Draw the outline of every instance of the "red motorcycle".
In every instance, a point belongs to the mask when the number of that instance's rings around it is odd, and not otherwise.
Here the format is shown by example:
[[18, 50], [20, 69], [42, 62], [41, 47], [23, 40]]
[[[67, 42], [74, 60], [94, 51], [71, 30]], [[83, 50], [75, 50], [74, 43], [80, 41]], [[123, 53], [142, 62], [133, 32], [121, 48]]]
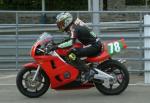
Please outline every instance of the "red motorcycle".
[[65, 90], [88, 89], [92, 87], [96, 87], [101, 93], [108, 95], [116, 95], [121, 93], [127, 88], [129, 81], [129, 74], [126, 68], [123, 64], [123, 60], [114, 60], [110, 57], [114, 54], [119, 53], [122, 49], [127, 47], [125, 42], [124, 39], [106, 42], [103, 43], [103, 50], [100, 54], [95, 57], [92, 57], [82, 58], [87, 64], [85, 65], [89, 66], [98, 72], [94, 75], [93, 79], [87, 82], [84, 81], [85, 78], [83, 73], [81, 73], [78, 69], [71, 65], [66, 57], [67, 54], [70, 49], [75, 47], [78, 48], [83, 46], [82, 44], [78, 43], [74, 44], [74, 46], [69, 48], [63, 49], [58, 49], [54, 51], [46, 52], [46, 48], [54, 45], [53, 38], [50, 34], [44, 32], [38, 39], [36, 43], [32, 46], [31, 52], [31, 56], [35, 59], [35, 62], [29, 63], [24, 65], [24, 68], [19, 71], [17, 75], [16, 82], [17, 87], [20, 92], [24, 95], [28, 97], [33, 98], [38, 97], [44, 94], [49, 88], [57, 90]]

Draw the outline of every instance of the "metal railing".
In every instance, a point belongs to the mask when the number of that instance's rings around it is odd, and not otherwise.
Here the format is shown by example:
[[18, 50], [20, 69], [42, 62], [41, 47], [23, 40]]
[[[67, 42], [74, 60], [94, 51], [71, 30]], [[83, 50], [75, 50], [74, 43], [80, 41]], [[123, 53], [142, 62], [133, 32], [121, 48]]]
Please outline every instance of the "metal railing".
[[[18, 70], [20, 67], [20, 62], [23, 63], [28, 61], [32, 61], [32, 58], [28, 56], [25, 54], [22, 56], [19, 55], [21, 49], [21, 52], [26, 52], [30, 50], [32, 43], [39, 36], [34, 32], [40, 32], [45, 31], [54, 32], [54, 37], [58, 40], [62, 40], [60, 39], [65, 38], [68, 36], [60, 34], [57, 30], [56, 24], [20, 24], [19, 21], [19, 16], [23, 14], [33, 14], [31, 15], [37, 14], [41, 14], [45, 13], [50, 15], [51, 14], [56, 14], [64, 11], [43, 11], [45, 12], [39, 11], [0, 11], [1, 14], [6, 13], [15, 14], [15, 23], [11, 24], [1, 23], [0, 26], [0, 42], [6, 42], [7, 45], [5, 45], [5, 43], [0, 44], [0, 50], [8, 52], [9, 50], [11, 51], [15, 51], [15, 54], [11, 54], [14, 56], [12, 56], [6, 53], [4, 56], [1, 53], [0, 59], [0, 63], [6, 64], [11, 62], [13, 66], [15, 62], [15, 68], [12, 68], [11, 65], [7, 68], [3, 69], [3, 67], [0, 67], [0, 70]], [[149, 11], [102, 11], [98, 12], [86, 11], [67, 11], [77, 15], [75, 16], [80, 18], [84, 14], [92, 15], [94, 13], [99, 13], [101, 18], [101, 15], [106, 14], [116, 15], [117, 14], [135, 14], [139, 15], [139, 19], [137, 20], [128, 21], [124, 20], [125, 21], [119, 21], [119, 20], [115, 22], [114, 21], [104, 22], [102, 21], [98, 24], [94, 25], [90, 22], [95, 18], [91, 18], [91, 20], [89, 20], [87, 24], [88, 24], [90, 28], [99, 27], [101, 31], [100, 35], [98, 35], [102, 40], [106, 40], [117, 39], [121, 37], [126, 38], [127, 42], [129, 45], [127, 49], [124, 53], [123, 55], [126, 55], [126, 57], [114, 57], [117, 59], [122, 58], [132, 62], [141, 62], [141, 66], [145, 66], [142, 64], [146, 61], [150, 61], [150, 57], [149, 59], [145, 59], [143, 55], [145, 49], [146, 50], [150, 50], [150, 48], [144, 48], [143, 46], [143, 42], [145, 38], [150, 38], [149, 36], [144, 37], [143, 32], [143, 28], [146, 26], [150, 26], [148, 25], [144, 25], [143, 22], [143, 15], [146, 14], [150, 13]], [[127, 56], [129, 51], [133, 51], [131, 52], [137, 51], [137, 54], [135, 53], [137, 55], [139, 52], [140, 56], [134, 57]], [[129, 69], [129, 71], [134, 72], [150, 72], [148, 71], [144, 71], [142, 67], [139, 69], [137, 69], [133, 67], [134, 68]], [[24, 46], [24, 42], [30, 42], [31, 44], [25, 44]], [[13, 45], [9, 44], [7, 44], [9, 42], [13, 42], [14, 44]], [[30, 36], [28, 33], [25, 32], [30, 32]], [[21, 42], [22, 44], [19, 43]]]

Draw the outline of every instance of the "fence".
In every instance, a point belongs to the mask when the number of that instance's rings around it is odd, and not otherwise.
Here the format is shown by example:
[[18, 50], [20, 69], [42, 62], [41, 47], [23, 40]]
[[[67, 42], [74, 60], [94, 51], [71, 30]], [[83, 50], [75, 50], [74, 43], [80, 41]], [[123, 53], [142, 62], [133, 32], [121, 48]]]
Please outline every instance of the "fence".
[[[144, 62], [149, 61], [150, 61], [150, 58], [146, 59], [144, 57], [144, 51], [146, 50], [150, 50], [150, 48], [146, 48], [142, 46], [144, 46], [144, 39], [146, 38], [150, 38], [149, 36], [144, 36], [143, 33], [143, 28], [146, 26], [150, 26], [148, 25], [144, 25], [143, 22], [143, 15], [150, 13], [150, 12], [146, 11], [103, 11], [99, 12], [85, 11], [67, 11], [70, 12], [75, 16], [80, 18], [87, 22], [88, 22], [89, 27], [93, 28], [98, 26], [101, 32], [98, 36], [103, 40], [107, 40], [118, 39], [123, 37], [126, 41], [128, 45], [128, 46], [127, 50], [125, 50], [120, 54], [114, 57], [116, 59], [121, 59], [119, 58], [125, 59], [130, 62], [127, 62], [128, 70], [131, 72], [149, 72], [148, 70], [144, 70]], [[33, 43], [36, 39], [40, 33], [44, 32], [42, 31], [47, 31], [53, 34], [55, 34], [54, 37], [58, 41], [62, 39], [63, 38], [68, 38], [65, 34], [63, 35], [59, 32], [56, 26], [53, 22], [49, 20], [50, 23], [46, 24], [40, 24], [40, 21], [37, 25], [34, 20], [34, 16], [39, 14], [43, 15], [44, 14], [52, 16], [57, 15], [55, 14], [59, 13], [63, 11], [44, 11], [46, 12], [38, 11], [0, 11], [1, 17], [3, 13], [4, 14], [12, 14], [15, 18], [13, 23], [4, 23], [8, 21], [7, 20], [0, 24], [0, 66], [0, 70], [16, 70], [20, 69], [21, 65], [27, 62], [32, 61], [33, 61], [31, 57], [29, 55], [29, 51]], [[101, 22], [97, 24], [91, 24], [94, 19], [92, 16], [94, 12], [100, 14], [100, 20]], [[32, 16], [32, 22], [26, 23], [22, 22], [22, 17], [19, 17], [26, 14]]]

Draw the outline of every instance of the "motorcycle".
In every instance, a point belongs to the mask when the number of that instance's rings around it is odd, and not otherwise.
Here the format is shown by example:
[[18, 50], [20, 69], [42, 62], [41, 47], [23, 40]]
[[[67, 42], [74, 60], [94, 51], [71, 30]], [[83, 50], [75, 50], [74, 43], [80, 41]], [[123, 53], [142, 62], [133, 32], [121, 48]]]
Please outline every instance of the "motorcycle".
[[47, 52], [47, 48], [53, 46], [54, 44], [53, 36], [45, 32], [37, 39], [37, 40], [33, 46], [32, 47], [31, 52], [31, 56], [34, 58], [35, 62], [25, 64], [22, 69], [18, 72], [16, 79], [16, 84], [19, 91], [24, 95], [31, 98], [34, 98], [42, 96], [49, 88], [57, 90], [71, 90], [84, 89], [88, 89], [94, 87], [96, 87], [98, 91], [106, 95], [117, 95], [121, 93], [127, 88], [129, 81], [129, 74], [124, 64], [123, 65], [124, 60], [115, 60], [110, 57], [115, 54], [120, 52], [122, 49], [127, 47], [126, 43], [125, 43], [124, 39], [103, 42], [103, 51], [98, 55], [94, 57], [90, 57], [82, 58], [81, 59], [85, 61], [87, 66], [94, 69], [97, 73], [93, 76], [92, 80], [85, 82], [85, 77], [84, 73], [80, 73], [78, 69], [71, 65], [66, 57], [67, 54], [71, 48], [78, 48], [84, 46], [80, 43], [75, 43], [72, 47], [63, 49], [59, 49], [52, 51]]

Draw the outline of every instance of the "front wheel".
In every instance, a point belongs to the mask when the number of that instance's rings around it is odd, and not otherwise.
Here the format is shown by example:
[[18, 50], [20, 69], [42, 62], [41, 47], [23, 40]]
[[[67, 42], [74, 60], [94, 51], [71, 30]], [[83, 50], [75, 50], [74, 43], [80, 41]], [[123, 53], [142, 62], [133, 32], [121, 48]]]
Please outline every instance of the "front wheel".
[[46, 73], [42, 70], [40, 70], [35, 80], [36, 81], [32, 81], [33, 78], [36, 71], [36, 69], [34, 68], [30, 69], [32, 68], [25, 68], [23, 69], [22, 69], [18, 72], [16, 80], [16, 84], [19, 91], [24, 95], [31, 98], [35, 98], [40, 96], [44, 94], [48, 89], [50, 85], [50, 82], [48, 77]]
[[104, 83], [100, 83], [96, 82], [95, 83], [96, 88], [102, 93], [106, 95], [117, 95], [121, 93], [127, 88], [129, 81], [129, 74], [125, 66], [119, 62], [115, 60], [108, 60], [104, 62], [97, 67], [97, 68], [110, 75], [114, 77], [115, 79], [113, 84], [105, 85]]

